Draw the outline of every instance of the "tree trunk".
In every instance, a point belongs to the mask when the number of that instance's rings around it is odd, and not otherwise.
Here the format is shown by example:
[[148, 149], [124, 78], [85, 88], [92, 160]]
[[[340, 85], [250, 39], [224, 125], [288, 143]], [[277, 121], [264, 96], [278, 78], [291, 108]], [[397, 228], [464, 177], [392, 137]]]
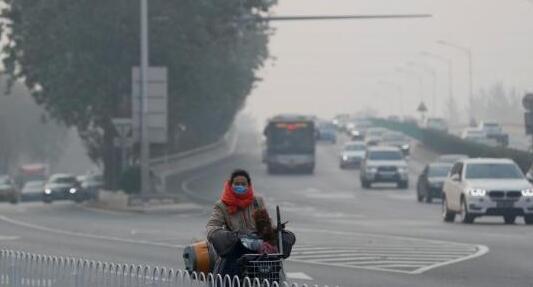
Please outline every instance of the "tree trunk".
[[104, 144], [102, 148], [103, 150], [103, 168], [104, 172], [105, 188], [108, 190], [116, 190], [119, 188], [118, 184], [120, 176], [119, 165], [119, 150], [115, 147], [114, 143], [114, 139], [116, 134], [114, 127], [110, 120], [106, 120], [103, 128], [104, 130]]

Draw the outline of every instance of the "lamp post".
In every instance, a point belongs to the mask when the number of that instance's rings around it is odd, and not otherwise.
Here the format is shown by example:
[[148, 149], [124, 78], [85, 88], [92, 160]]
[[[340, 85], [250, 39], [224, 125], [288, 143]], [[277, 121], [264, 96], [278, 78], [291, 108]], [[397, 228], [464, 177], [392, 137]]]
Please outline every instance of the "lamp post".
[[150, 141], [147, 126], [147, 119], [148, 109], [147, 105], [148, 93], [148, 81], [149, 51], [148, 8], [148, 4], [147, 0], [140, 0], [140, 18], [141, 22], [140, 29], [141, 38], [140, 47], [141, 54], [140, 55], [140, 69], [141, 79], [140, 83], [141, 87], [140, 110], [140, 136], [141, 154], [140, 158], [141, 178], [141, 194], [145, 195], [151, 192], [149, 164], [150, 150]]
[[448, 88], [450, 102], [454, 98], [453, 91], [453, 63], [451, 59], [438, 55], [429, 52], [423, 51], [424, 52], [420, 52], [420, 55], [436, 60], [447, 65], [448, 71]]
[[440, 39], [437, 43], [444, 46], [450, 47], [462, 52], [467, 56], [468, 62], [468, 67], [469, 89], [469, 105], [471, 111], [473, 107], [473, 97], [474, 99], [473, 90], [473, 64], [472, 53], [470, 48], [459, 45], [445, 41], [441, 40]]
[[436, 96], [436, 86], [437, 78], [435, 70], [433, 68], [423, 64], [412, 61], [408, 63], [409, 66], [418, 68], [425, 72], [432, 77], [432, 112], [433, 116], [436, 116], [437, 97]]

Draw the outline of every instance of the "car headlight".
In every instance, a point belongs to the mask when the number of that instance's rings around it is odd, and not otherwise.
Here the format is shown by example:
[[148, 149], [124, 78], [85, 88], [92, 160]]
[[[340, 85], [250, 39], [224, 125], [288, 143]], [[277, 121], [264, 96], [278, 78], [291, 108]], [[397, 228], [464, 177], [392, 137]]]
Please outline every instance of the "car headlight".
[[401, 173], [407, 173], [407, 168], [405, 167], [398, 167], [398, 172]]
[[52, 191], [51, 189], [46, 189], [45, 188], [44, 193], [49, 195], [50, 193], [51, 195]]
[[77, 191], [77, 189], [75, 188], [70, 188], [69, 191], [70, 194], [75, 194]]
[[530, 189], [526, 189], [522, 190], [522, 196], [527, 197], [533, 197], [533, 189], [529, 188]]
[[471, 196], [478, 197], [482, 197], [486, 195], [486, 190], [482, 189], [467, 189], [467, 193]]
[[342, 158], [344, 161], [348, 160], [349, 157], [347, 155], [343, 155]]
[[409, 149], [411, 147], [407, 144], [403, 145], [400, 147], [405, 150]]

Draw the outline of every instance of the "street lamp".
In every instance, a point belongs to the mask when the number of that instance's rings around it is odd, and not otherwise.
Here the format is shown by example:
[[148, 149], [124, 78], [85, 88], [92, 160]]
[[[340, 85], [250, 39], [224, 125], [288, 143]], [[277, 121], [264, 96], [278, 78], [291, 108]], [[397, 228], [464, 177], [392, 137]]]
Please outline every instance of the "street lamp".
[[424, 51], [419, 53], [421, 54], [419, 55], [426, 57], [436, 60], [443, 63], [447, 64], [448, 70], [448, 75], [449, 85], [448, 89], [449, 93], [449, 97], [450, 101], [452, 101], [454, 96], [453, 95], [453, 63], [451, 59], [438, 55], [428, 52]]
[[141, 38], [140, 47], [141, 54], [140, 55], [140, 71], [141, 79], [140, 83], [141, 87], [140, 110], [140, 136], [141, 154], [140, 158], [141, 178], [141, 194], [145, 195], [151, 191], [149, 164], [150, 150], [150, 145], [147, 126], [147, 118], [148, 110], [147, 106], [148, 92], [148, 75], [147, 77], [149, 62], [149, 48], [148, 39], [149, 35], [148, 26], [148, 5], [147, 0], [140, 0], [140, 18], [141, 22], [140, 29]]
[[403, 95], [403, 88], [399, 85], [393, 82], [381, 80], [379, 82], [378, 80], [378, 85], [380, 85], [384, 87], [388, 87], [393, 88], [396, 92], [396, 96], [398, 100], [398, 107], [400, 108], [400, 112], [403, 116], [404, 114], [404, 105], [402, 99], [404, 98]]
[[436, 42], [441, 45], [453, 48], [462, 52], [465, 53], [468, 59], [468, 63], [469, 85], [469, 101], [470, 109], [474, 108], [473, 107], [473, 96], [474, 98], [473, 91], [473, 66], [472, 53], [470, 48], [459, 45], [445, 41], [441, 40], [440, 40]]
[[435, 70], [433, 68], [423, 64], [412, 61], [408, 62], [408, 66], [419, 68], [428, 74], [432, 77], [432, 112], [433, 116], [436, 116], [436, 108], [437, 104], [436, 95], [436, 83], [437, 79]]
[[395, 70], [396, 72], [409, 76], [415, 77], [417, 80], [419, 84], [419, 95], [422, 102], [423, 102], [424, 97], [423, 94], [423, 81], [421, 76], [417, 72], [400, 67], [397, 67]]

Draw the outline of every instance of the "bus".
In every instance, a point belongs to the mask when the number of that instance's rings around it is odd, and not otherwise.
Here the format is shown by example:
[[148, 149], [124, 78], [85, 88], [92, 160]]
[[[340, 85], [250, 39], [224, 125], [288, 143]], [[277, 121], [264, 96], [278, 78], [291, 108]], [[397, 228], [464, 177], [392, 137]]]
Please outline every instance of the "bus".
[[296, 115], [280, 115], [269, 119], [263, 132], [266, 139], [266, 144], [263, 156], [263, 162], [267, 165], [267, 169], [270, 174], [286, 171], [297, 171], [310, 174], [314, 173], [315, 163], [316, 131], [314, 121], [312, 117]]

